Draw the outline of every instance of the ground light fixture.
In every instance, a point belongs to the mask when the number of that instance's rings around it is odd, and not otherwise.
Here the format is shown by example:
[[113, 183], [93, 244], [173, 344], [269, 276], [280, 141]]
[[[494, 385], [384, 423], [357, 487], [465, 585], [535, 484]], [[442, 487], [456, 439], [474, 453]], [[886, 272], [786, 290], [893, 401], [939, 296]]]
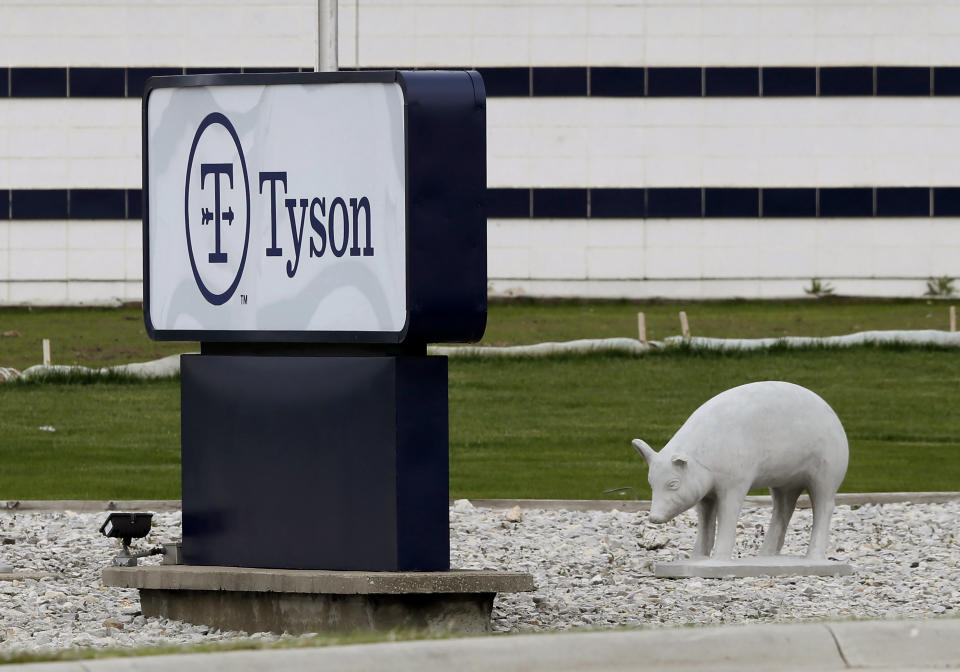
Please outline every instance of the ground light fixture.
[[123, 548], [120, 554], [112, 559], [112, 566], [131, 567], [136, 567], [138, 558], [166, 553], [162, 546], [136, 553], [131, 553], [130, 546], [132, 540], [145, 537], [151, 531], [152, 513], [140, 512], [111, 512], [98, 530], [106, 537], [121, 539]]

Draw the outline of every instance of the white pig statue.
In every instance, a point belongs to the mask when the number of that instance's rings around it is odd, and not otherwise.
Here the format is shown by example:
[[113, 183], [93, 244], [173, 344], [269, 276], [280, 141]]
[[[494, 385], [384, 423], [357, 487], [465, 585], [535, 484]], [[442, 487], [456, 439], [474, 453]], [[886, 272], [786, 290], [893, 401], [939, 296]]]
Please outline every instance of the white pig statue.
[[693, 555], [728, 560], [732, 556], [738, 519], [744, 498], [752, 488], [769, 487], [773, 498], [772, 518], [760, 550], [761, 555], [779, 555], [799, 495], [806, 488], [813, 504], [813, 528], [806, 558], [824, 560], [836, 492], [845, 475], [848, 462], [848, 442], [838, 416], [822, 398], [805, 388], [786, 382], [767, 381], [743, 385], [720, 393], [698, 408], [658, 454], [640, 438], [631, 442], [649, 465], [648, 479], [653, 492], [649, 521], [662, 524], [696, 504], [698, 512], [698, 531]]

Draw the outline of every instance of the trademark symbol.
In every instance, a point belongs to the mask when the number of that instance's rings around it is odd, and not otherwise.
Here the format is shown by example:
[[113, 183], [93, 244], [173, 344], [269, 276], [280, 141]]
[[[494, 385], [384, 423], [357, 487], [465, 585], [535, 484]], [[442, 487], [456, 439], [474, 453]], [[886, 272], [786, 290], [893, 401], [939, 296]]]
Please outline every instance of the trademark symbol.
[[240, 301], [241, 305], [247, 305], [248, 301], [248, 295], [244, 294], [240, 294]]

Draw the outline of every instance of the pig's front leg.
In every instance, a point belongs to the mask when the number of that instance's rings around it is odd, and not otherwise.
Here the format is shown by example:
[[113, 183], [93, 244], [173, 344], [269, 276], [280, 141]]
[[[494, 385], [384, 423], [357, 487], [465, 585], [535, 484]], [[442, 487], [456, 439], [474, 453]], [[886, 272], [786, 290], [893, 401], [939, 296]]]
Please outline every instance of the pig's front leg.
[[717, 516], [716, 499], [710, 496], [703, 498], [697, 505], [698, 521], [698, 527], [696, 540], [693, 552], [693, 557], [704, 557], [709, 556], [714, 546]]
[[717, 511], [716, 542], [711, 557], [720, 560], [731, 559], [735, 543], [735, 538], [738, 520], [743, 501], [747, 491], [739, 489], [729, 488], [718, 493], [716, 507]]

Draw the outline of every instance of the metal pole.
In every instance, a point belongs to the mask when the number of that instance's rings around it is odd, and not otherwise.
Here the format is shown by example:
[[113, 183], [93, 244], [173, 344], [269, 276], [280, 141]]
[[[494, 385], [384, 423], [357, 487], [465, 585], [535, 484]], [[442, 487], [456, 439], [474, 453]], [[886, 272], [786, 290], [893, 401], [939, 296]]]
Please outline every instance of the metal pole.
[[318, 36], [316, 72], [330, 72], [338, 70], [338, 0], [318, 0]]

